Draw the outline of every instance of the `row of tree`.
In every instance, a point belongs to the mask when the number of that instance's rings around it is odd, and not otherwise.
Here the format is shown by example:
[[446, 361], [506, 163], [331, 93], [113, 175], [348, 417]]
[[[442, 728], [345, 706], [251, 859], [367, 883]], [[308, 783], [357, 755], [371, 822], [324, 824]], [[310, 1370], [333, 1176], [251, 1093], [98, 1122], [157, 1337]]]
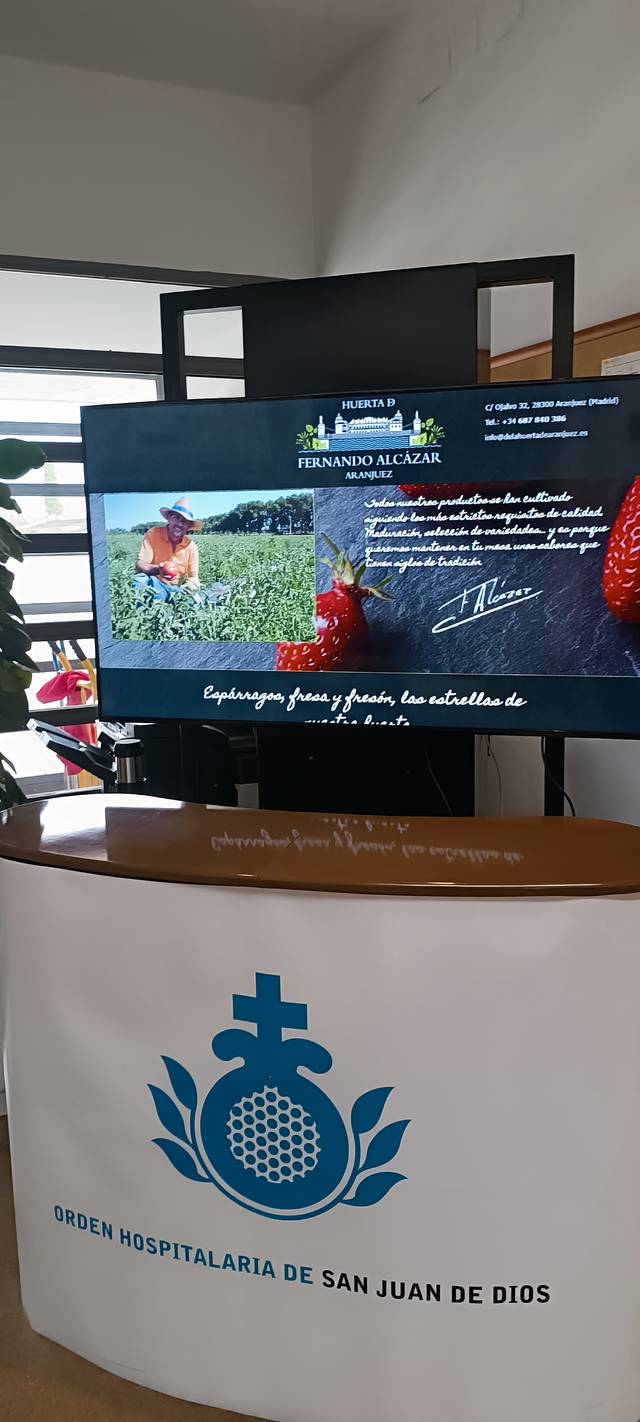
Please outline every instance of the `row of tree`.
[[[313, 500], [311, 494], [306, 492], [281, 497], [275, 500], [267, 501], [256, 499], [241, 503], [224, 513], [205, 517], [202, 521], [202, 532], [206, 534], [219, 533], [286, 533], [303, 534], [313, 532]], [[142, 536], [152, 527], [157, 526], [158, 519], [134, 525], [130, 531]], [[122, 532], [113, 528], [112, 532]]]

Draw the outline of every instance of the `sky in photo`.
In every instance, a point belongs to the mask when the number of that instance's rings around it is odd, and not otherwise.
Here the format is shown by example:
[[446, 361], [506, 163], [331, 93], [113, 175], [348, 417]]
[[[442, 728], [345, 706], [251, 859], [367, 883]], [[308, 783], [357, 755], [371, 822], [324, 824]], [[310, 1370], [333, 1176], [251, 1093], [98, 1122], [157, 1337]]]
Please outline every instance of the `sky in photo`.
[[[169, 492], [131, 493], [104, 496], [105, 522], [107, 530], [119, 528], [128, 530], [139, 523], [155, 521], [161, 525], [163, 520], [159, 511], [161, 507], [170, 508], [186, 491]], [[294, 489], [228, 491], [185, 493], [193, 509], [195, 519], [201, 520], [207, 516], [223, 514], [240, 504], [257, 500], [268, 502], [309, 492], [298, 488]]]

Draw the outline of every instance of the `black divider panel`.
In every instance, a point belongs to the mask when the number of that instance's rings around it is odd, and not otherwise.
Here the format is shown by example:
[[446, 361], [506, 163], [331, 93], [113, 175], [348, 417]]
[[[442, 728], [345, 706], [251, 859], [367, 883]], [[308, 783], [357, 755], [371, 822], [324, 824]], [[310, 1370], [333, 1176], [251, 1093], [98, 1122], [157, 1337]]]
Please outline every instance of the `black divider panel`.
[[[242, 295], [245, 353], [245, 388], [247, 397], [276, 396], [472, 384], [476, 378], [477, 342], [477, 271], [473, 264], [264, 284], [247, 288]], [[455, 814], [474, 814], [474, 736], [469, 733], [428, 732], [389, 727], [327, 727], [311, 726], [257, 726], [260, 804], [265, 807], [360, 813], [447, 814], [446, 800]], [[432, 767], [445, 798], [429, 773]]]

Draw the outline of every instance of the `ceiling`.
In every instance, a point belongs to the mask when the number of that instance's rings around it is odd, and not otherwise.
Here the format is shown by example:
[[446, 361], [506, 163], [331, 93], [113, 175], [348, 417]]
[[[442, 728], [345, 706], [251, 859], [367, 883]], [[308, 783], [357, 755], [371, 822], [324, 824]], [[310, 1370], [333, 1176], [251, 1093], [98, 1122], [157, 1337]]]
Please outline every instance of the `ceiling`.
[[234, 94], [308, 104], [409, 8], [409, 0], [110, 0], [106, 5], [94, 0], [20, 0], [4, 7], [0, 39], [0, 50], [6, 54], [70, 66]]

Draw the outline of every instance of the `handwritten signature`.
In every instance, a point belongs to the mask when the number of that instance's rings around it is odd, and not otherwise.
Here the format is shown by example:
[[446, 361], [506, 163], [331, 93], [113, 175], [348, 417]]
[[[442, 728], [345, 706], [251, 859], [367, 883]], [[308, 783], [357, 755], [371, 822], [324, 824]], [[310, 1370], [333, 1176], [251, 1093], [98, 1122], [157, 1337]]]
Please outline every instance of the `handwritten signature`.
[[505, 581], [493, 578], [465, 590], [459, 595], [439, 607], [438, 613], [447, 613], [432, 625], [432, 634], [438, 634], [448, 631], [467, 623], [471, 623], [498, 611], [503, 611], [540, 596], [543, 590], [534, 590], [530, 587], [510, 588], [505, 587]]

